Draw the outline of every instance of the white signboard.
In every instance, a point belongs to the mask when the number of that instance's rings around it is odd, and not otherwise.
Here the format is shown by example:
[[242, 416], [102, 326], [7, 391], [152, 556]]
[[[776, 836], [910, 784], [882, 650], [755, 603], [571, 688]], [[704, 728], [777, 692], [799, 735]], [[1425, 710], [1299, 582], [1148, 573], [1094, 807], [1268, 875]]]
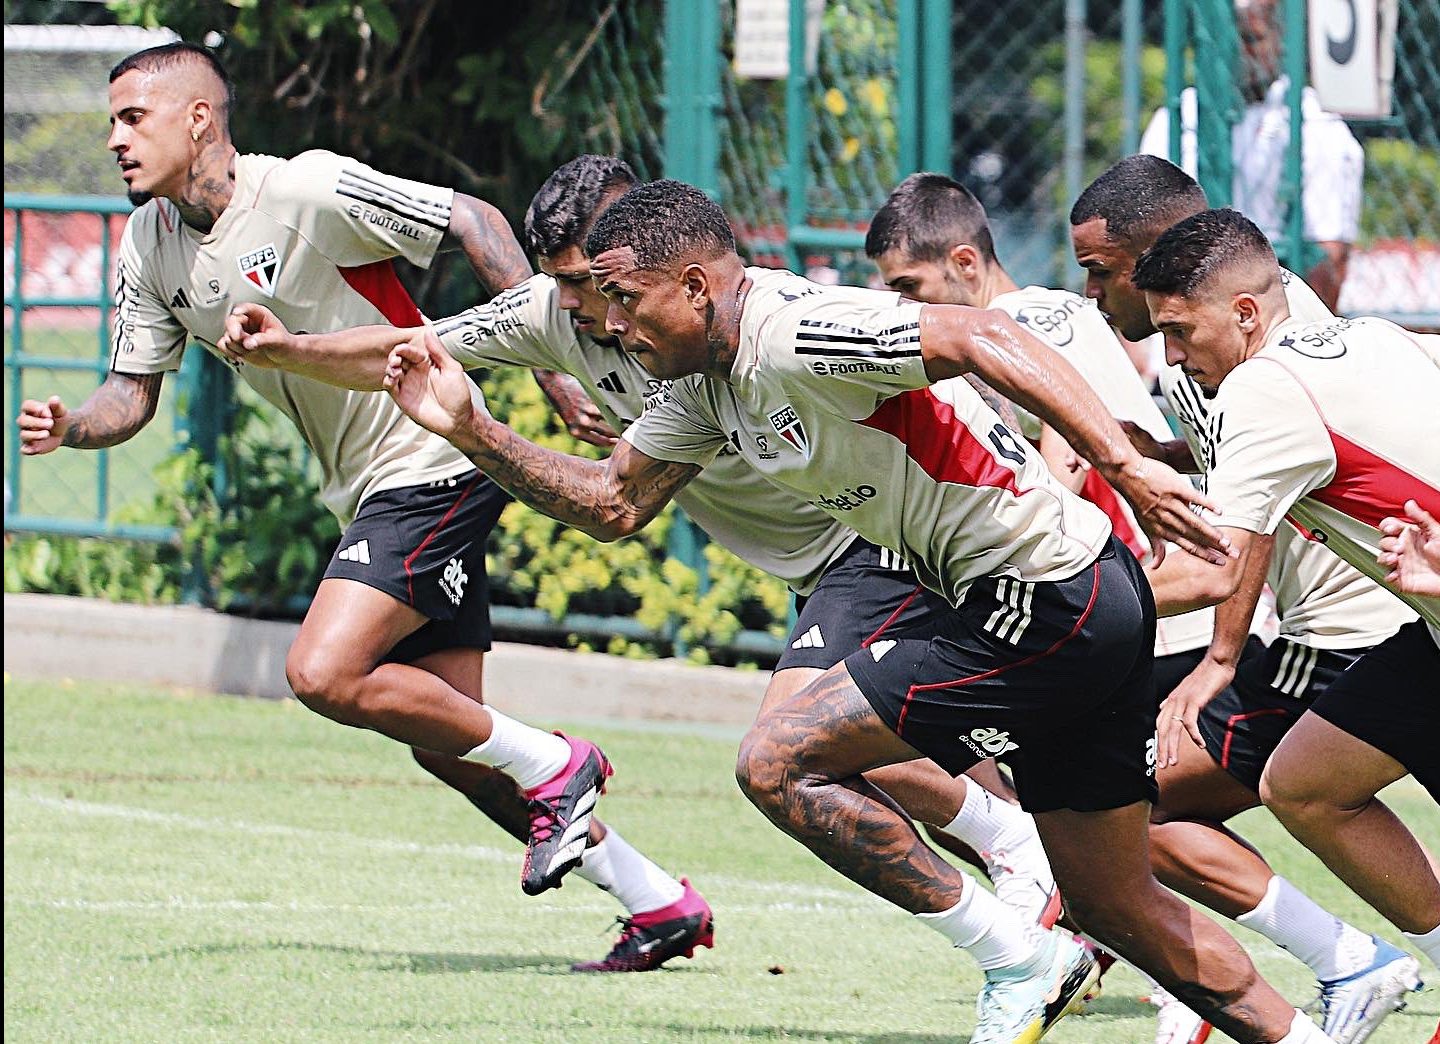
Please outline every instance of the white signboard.
[[[757, 79], [786, 79], [789, 73], [789, 32], [790, 0], [737, 0], [734, 59], [734, 72], [739, 77]], [[816, 71], [821, 23], [826, 0], [806, 0], [806, 33], [805, 46], [807, 75], [813, 76]]]
[[1352, 117], [1384, 117], [1390, 114], [1394, 59], [1394, 45], [1398, 0], [1308, 0], [1310, 80], [1325, 110]]

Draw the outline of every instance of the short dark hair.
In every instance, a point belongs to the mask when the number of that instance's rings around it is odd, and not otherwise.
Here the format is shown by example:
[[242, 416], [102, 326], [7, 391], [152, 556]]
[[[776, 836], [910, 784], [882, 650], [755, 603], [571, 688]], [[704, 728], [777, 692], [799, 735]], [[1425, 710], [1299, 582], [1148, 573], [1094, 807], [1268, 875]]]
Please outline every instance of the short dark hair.
[[640, 179], [625, 161], [616, 157], [584, 154], [562, 165], [551, 174], [533, 197], [524, 219], [524, 236], [529, 249], [537, 255], [552, 256], [571, 246], [581, 246], [603, 200], [612, 193], [631, 189]]
[[1205, 211], [1182, 220], [1166, 230], [1136, 262], [1132, 283], [1137, 289], [1191, 297], [1217, 274], [1238, 265], [1260, 262], [1274, 268], [1279, 279], [1278, 263], [1269, 241], [1254, 223], [1236, 210], [1226, 208]]
[[628, 246], [634, 250], [638, 269], [661, 272], [681, 259], [702, 251], [717, 254], [737, 251], [734, 235], [723, 209], [696, 187], [676, 180], [664, 179], [635, 186], [601, 214], [585, 238], [585, 254], [592, 259], [612, 249]]
[[1110, 167], [1086, 187], [1072, 207], [1069, 218], [1071, 226], [1078, 226], [1098, 217], [1106, 221], [1106, 237], [1113, 242], [1136, 243], [1207, 207], [1208, 201], [1202, 188], [1184, 170], [1160, 157], [1140, 154], [1124, 158]]
[[223, 89], [222, 103], [226, 120], [234, 110], [235, 98], [234, 83], [225, 67], [211, 50], [199, 45], [182, 41], [177, 41], [136, 52], [123, 59], [113, 67], [109, 75], [109, 82], [113, 82], [130, 71], [155, 72], [193, 62], [201, 62], [221, 81]]
[[955, 245], [963, 243], [974, 245], [986, 260], [994, 260], [995, 252], [986, 212], [976, 197], [961, 183], [943, 174], [924, 172], [910, 175], [896, 187], [872, 219], [865, 240], [865, 253], [872, 259], [900, 248], [913, 260], [936, 261], [943, 259]]

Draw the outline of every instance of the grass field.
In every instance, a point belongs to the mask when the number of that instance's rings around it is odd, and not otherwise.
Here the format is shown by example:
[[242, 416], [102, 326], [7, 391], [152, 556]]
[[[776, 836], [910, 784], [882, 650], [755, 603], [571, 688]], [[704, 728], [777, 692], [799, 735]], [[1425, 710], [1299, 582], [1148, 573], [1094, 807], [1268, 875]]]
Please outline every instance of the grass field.
[[[6, 1041], [195, 1040], [338, 1041], [947, 1041], [967, 1038], [979, 973], [936, 935], [835, 875], [766, 824], [738, 793], [731, 774], [735, 735], [680, 727], [582, 726], [615, 760], [618, 773], [600, 807], [604, 817], [665, 866], [690, 876], [717, 908], [717, 947], [656, 974], [605, 977], [572, 976], [567, 965], [609, 949], [614, 902], [579, 879], [538, 898], [519, 892], [519, 847], [415, 767], [401, 747], [324, 721], [294, 704], [7, 679], [5, 687], [5, 1037]], [[1153, 1040], [1153, 1009], [1140, 1001], [1141, 980], [1117, 968], [1091, 1015], [1065, 1021], [1047, 1040], [1115, 1044]], [[1354, 922], [1401, 941], [1262, 813], [1250, 813], [1241, 825], [1287, 875]], [[1299, 1004], [1313, 994], [1306, 968], [1257, 937], [1236, 929], [1266, 975]], [[1425, 1042], [1440, 1016], [1440, 992], [1431, 989], [1371, 1038], [1377, 1044]], [[1435, 847], [1440, 847], [1440, 814], [1418, 788], [1405, 782], [1386, 795]]]

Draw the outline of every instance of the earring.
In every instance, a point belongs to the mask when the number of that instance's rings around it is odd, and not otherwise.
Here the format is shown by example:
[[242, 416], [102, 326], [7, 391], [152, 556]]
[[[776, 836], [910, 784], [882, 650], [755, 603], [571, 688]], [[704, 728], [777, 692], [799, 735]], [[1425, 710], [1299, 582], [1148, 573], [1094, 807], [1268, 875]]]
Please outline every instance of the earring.
[[200, 135], [198, 129], [192, 129], [192, 141], [199, 143], [198, 142]]

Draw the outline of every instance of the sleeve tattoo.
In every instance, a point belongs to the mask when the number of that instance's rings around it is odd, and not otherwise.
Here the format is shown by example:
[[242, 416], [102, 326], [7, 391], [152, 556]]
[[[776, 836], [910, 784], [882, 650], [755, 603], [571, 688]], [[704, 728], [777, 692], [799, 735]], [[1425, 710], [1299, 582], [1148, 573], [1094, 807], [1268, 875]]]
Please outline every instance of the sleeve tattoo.
[[96, 449], [116, 445], [130, 439], [154, 417], [164, 373], [129, 375], [112, 371], [88, 400], [69, 414], [69, 424], [62, 443], [73, 448]]

